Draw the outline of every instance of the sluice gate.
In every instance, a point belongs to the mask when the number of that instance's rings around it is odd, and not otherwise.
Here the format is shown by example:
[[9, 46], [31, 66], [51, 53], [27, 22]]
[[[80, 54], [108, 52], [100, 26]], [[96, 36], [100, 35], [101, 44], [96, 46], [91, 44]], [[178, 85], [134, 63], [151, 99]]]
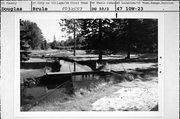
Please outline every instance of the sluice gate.
[[83, 79], [89, 79], [87, 78], [83, 78], [86, 77], [90, 77], [96, 75], [107, 75], [111, 73], [107, 71], [89, 71], [87, 72], [51, 72], [45, 73], [47, 74], [43, 76], [39, 82], [39, 83], [46, 84], [63, 83], [69, 80], [72, 80], [73, 78], [73, 76], [81, 76], [83, 81]]

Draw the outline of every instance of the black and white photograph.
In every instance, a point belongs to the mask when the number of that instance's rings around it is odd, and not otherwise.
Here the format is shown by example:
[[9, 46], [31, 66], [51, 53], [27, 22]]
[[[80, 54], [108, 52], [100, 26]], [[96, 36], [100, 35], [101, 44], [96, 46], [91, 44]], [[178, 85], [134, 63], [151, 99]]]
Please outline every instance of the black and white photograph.
[[56, 111], [92, 111], [96, 112], [131, 111], [159, 111], [159, 97], [158, 93], [159, 77], [160, 72], [158, 60], [159, 56], [158, 33], [158, 18], [83, 18], [79, 19], [67, 18], [42, 19], [30, 18], [21, 18], [19, 21], [19, 37], [20, 75], [20, 102], [20, 111], [23, 112]]
[[0, 24], [0, 102], [0, 119], [84, 119], [96, 119], [100, 118], [111, 119], [179, 119], [180, 104], [179, 93], [179, 65], [179, 29], [179, 0], [66, 0], [1, 0], [0, 5], [1, 17]]

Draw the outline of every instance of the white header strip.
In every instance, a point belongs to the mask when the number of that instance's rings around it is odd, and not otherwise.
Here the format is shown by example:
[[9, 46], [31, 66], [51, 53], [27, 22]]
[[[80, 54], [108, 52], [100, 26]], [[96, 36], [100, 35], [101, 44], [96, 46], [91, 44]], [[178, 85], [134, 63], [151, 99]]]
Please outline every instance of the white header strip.
[[67, 1], [63, 0], [63, 1], [54, 0], [52, 1], [1, 1], [1, 12], [178, 12], [179, 10], [179, 1], [164, 1], [154, 0], [150, 1], [132, 0], [128, 0], [130, 1], [124, 0], [116, 0], [118, 1], [112, 0], [108, 0], [94, 1], [89, 0], [71, 1]]

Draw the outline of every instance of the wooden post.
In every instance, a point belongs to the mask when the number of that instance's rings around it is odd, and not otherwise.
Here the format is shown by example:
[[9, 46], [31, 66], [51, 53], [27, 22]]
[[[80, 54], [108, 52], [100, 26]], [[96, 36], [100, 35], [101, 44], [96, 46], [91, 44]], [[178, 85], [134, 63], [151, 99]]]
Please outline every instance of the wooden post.
[[74, 62], [74, 72], [76, 72], [76, 62]]

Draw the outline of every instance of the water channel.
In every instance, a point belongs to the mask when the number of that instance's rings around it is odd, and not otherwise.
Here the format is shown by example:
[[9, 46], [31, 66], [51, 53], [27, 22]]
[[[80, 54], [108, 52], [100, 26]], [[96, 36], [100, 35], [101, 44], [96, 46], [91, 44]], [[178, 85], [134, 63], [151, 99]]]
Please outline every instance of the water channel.
[[[84, 90], [90, 90], [95, 87], [99, 84], [103, 82], [107, 82], [111, 80], [109, 79], [115, 78], [111, 76], [113, 75], [104, 75], [91, 74], [87, 75], [72, 75], [70, 79], [67, 81], [61, 84], [56, 83], [43, 85], [37, 85], [30, 87], [25, 86], [21, 86], [21, 111], [25, 111], [28, 110], [39, 101], [49, 99], [49, 98], [53, 99], [58, 98], [57, 95], [58, 94], [53, 95], [51, 94], [58, 92], [64, 93], [67, 94], [73, 94], [78, 91], [83, 89]], [[60, 68], [60, 72], [81, 72], [92, 71], [90, 67], [76, 63], [69, 62], [62, 60], [60, 62], [61, 66]]]

